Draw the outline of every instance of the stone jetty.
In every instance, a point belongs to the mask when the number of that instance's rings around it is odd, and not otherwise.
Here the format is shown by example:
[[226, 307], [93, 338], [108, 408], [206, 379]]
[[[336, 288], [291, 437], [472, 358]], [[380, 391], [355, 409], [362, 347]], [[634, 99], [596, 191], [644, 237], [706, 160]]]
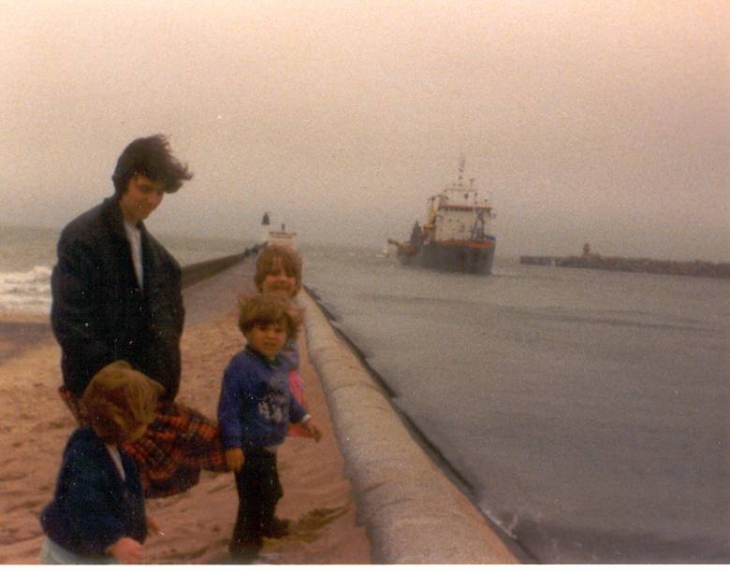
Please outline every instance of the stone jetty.
[[730, 279], [730, 263], [714, 263], [700, 260], [690, 261], [681, 261], [661, 260], [646, 258], [629, 258], [597, 255], [584, 250], [583, 255], [579, 256], [558, 257], [552, 256], [520, 256], [520, 263], [523, 264], [616, 271], [636, 272], [721, 278]]

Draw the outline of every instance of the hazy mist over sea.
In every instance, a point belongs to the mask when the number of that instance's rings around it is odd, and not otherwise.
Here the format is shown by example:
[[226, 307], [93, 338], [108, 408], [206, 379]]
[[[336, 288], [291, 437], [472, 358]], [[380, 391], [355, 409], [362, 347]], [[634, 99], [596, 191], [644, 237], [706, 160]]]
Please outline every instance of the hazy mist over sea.
[[426, 198], [456, 177], [460, 154], [466, 157], [466, 173], [494, 200], [500, 254], [578, 254], [586, 241], [600, 254], [725, 261], [730, 250], [729, 174], [730, 80], [728, 69], [730, 4], [725, 0], [513, 1], [498, 0], [341, 2], [333, 0], [250, 2], [227, 1], [195, 2], [0, 0], [0, 64], [5, 75], [0, 90], [0, 225], [59, 227], [112, 192], [109, 178], [120, 151], [134, 138], [160, 132], [168, 134], [174, 151], [196, 174], [176, 196], [170, 196], [148, 222], [153, 231], [185, 235], [255, 237], [264, 211], [311, 242], [381, 245], [390, 237], [405, 239], [414, 220], [423, 216]]

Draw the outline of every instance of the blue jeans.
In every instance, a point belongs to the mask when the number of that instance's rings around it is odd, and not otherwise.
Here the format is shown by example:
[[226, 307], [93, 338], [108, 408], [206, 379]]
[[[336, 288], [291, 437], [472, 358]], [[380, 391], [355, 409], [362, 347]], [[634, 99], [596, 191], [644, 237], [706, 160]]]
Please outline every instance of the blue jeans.
[[92, 564], [115, 564], [119, 563], [117, 559], [111, 556], [103, 557], [87, 557], [72, 553], [46, 537], [42, 546], [39, 558], [41, 564], [46, 565]]

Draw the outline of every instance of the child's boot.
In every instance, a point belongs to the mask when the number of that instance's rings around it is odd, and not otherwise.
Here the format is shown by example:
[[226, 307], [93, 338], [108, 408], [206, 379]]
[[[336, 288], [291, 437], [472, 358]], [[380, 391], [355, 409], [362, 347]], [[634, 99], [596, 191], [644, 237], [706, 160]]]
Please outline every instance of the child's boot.
[[252, 563], [258, 556], [263, 543], [261, 538], [253, 539], [237, 540], [234, 538], [229, 545], [229, 550], [232, 562], [244, 564], [247, 563]]
[[256, 508], [246, 498], [242, 498], [239, 502], [239, 506], [237, 518], [232, 537], [229, 546], [232, 561], [238, 563], [250, 563], [254, 561], [258, 555], [263, 544], [263, 537], [261, 532], [260, 517]]
[[290, 520], [286, 519], [281, 519], [275, 516], [273, 516], [267, 525], [262, 530], [264, 537], [277, 538], [282, 538], [289, 534]]

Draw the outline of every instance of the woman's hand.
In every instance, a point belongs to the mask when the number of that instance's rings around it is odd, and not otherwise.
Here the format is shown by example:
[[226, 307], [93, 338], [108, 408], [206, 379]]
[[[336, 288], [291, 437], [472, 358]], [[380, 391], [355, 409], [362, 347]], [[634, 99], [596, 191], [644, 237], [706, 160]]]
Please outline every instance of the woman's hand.
[[229, 449], [225, 451], [225, 456], [227, 465], [232, 471], [236, 472], [240, 471], [244, 463], [244, 455], [242, 449], [238, 448], [233, 449]]
[[135, 540], [129, 537], [123, 537], [115, 543], [109, 548], [109, 552], [122, 564], [141, 564], [144, 560], [144, 553], [143, 546]]

